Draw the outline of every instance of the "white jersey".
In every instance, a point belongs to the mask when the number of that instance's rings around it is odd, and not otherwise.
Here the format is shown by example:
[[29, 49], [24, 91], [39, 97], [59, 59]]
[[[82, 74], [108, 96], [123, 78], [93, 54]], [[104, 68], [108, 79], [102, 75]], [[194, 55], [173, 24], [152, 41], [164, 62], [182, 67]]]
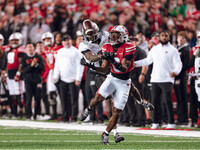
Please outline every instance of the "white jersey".
[[[106, 31], [102, 31], [98, 34], [100, 34], [99, 39], [100, 37], [100, 41], [99, 43], [95, 43], [89, 42], [85, 40], [84, 41], [80, 43], [79, 48], [80, 52], [83, 53], [87, 51], [91, 51], [94, 55], [97, 55], [99, 51], [101, 51], [104, 44], [107, 44], [108, 42], [109, 33]], [[99, 67], [99, 65], [100, 67], [99, 62], [95, 62], [94, 65], [97, 67]], [[84, 57], [86, 61], [87, 62], [91, 62], [85, 58], [85, 55]]]

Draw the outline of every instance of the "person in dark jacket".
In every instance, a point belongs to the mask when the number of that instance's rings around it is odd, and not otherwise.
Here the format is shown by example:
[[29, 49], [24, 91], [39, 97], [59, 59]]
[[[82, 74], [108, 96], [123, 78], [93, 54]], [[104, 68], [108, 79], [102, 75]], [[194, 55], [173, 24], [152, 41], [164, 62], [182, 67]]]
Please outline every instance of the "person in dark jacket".
[[34, 112], [33, 119], [36, 119], [38, 114], [40, 110], [40, 105], [42, 89], [42, 84], [41, 71], [44, 70], [44, 62], [42, 57], [36, 53], [35, 54], [35, 49], [33, 44], [31, 43], [27, 43], [26, 46], [27, 54], [22, 57], [21, 64], [21, 68], [24, 80], [25, 81], [26, 95], [27, 100], [26, 101], [26, 110], [27, 114], [26, 115], [27, 119], [31, 119], [32, 113], [31, 105], [32, 103], [32, 98], [34, 95], [35, 101], [35, 108]]
[[188, 100], [187, 85], [187, 74], [186, 72], [189, 66], [190, 56], [189, 45], [187, 42], [187, 33], [184, 31], [180, 31], [177, 36], [178, 48], [177, 48], [180, 55], [181, 60], [183, 65], [182, 69], [178, 76], [175, 77], [174, 89], [176, 97], [177, 105], [176, 111], [177, 113], [178, 118], [177, 121], [177, 125], [181, 125], [189, 123], [188, 122], [188, 108], [187, 104]]

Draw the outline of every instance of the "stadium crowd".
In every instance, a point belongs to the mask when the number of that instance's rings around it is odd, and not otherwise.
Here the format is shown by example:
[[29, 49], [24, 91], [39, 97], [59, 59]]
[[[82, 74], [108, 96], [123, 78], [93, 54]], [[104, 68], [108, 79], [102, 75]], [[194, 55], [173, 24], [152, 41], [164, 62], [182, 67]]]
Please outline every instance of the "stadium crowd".
[[[164, 30], [168, 31], [170, 35], [170, 43], [179, 50], [180, 57], [183, 65], [181, 72], [175, 79], [174, 86], [174, 91], [177, 103], [174, 117], [177, 125], [187, 125], [190, 121], [192, 126], [200, 126], [200, 119], [198, 119], [198, 111], [200, 108], [200, 103], [198, 91], [198, 76], [188, 76], [188, 73], [198, 73], [199, 67], [195, 66], [195, 59], [199, 58], [200, 44], [200, 0], [0, 0], [0, 59], [1, 81], [0, 85], [1, 103], [1, 117], [5, 118], [10, 117], [14, 119], [26, 115], [27, 119], [37, 119], [41, 113], [41, 98], [44, 103], [45, 109], [45, 115], [52, 116], [48, 118], [53, 120], [58, 119], [57, 108], [57, 97], [59, 96], [61, 101], [62, 119], [63, 122], [77, 122], [78, 110], [78, 105], [82, 105], [86, 108], [98, 89], [94, 78], [94, 74], [89, 73], [89, 67], [84, 67], [77, 62], [81, 62], [82, 53], [78, 53], [79, 45], [85, 38], [82, 32], [83, 21], [89, 19], [97, 24], [100, 31], [110, 31], [114, 25], [123, 25], [129, 31], [129, 40], [141, 51], [137, 56], [137, 60], [145, 58], [148, 54], [152, 47], [159, 44], [160, 38], [159, 33]], [[140, 126], [151, 125], [152, 121], [151, 112], [135, 102], [135, 100], [130, 98], [119, 120], [120, 124], [131, 126]], [[145, 100], [151, 102], [151, 86], [150, 79], [152, 65], [133, 69], [130, 77], [135, 85], [138, 89]], [[91, 113], [89, 122], [98, 123], [104, 123], [104, 117], [102, 104], [98, 104], [96, 112]], [[157, 113], [159, 115], [157, 119], [160, 124], [168, 123], [169, 117], [167, 104], [162, 103]], [[78, 97], [80, 88], [83, 94], [84, 104], [78, 104]], [[35, 105], [31, 107], [33, 95], [35, 100]], [[67, 50], [72, 51], [67, 53], [62, 50]], [[10, 109], [12, 115], [7, 115]], [[52, 114], [50, 109], [52, 106]], [[34, 111], [31, 110], [34, 106]]]

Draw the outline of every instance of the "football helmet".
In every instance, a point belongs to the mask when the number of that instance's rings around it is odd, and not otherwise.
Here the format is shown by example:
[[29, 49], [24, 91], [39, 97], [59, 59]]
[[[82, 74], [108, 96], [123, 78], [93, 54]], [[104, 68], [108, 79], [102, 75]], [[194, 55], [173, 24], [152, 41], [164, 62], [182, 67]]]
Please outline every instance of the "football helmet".
[[[21, 46], [23, 43], [23, 36], [20, 32], [16, 32], [12, 34], [11, 34], [9, 38], [9, 41], [12, 48], [15, 48]], [[13, 40], [17, 40], [19, 41], [12, 43], [11, 41]]]
[[0, 34], [0, 45], [1, 47], [4, 43], [4, 38], [2, 34]]
[[[53, 45], [54, 41], [54, 37], [52, 33], [50, 32], [44, 32], [46, 33], [42, 34], [42, 41], [44, 42], [44, 46], [46, 46]], [[48, 38], [52, 40], [50, 41], [43, 41]]]
[[111, 29], [109, 37], [111, 45], [114, 45], [127, 42], [128, 40], [129, 34], [127, 30], [124, 26], [120, 25], [116, 25], [118, 26], [115, 26]]
[[96, 23], [95, 23], [88, 19], [84, 20], [83, 23], [82, 32], [85, 39], [90, 42], [95, 42], [99, 37], [99, 28]]

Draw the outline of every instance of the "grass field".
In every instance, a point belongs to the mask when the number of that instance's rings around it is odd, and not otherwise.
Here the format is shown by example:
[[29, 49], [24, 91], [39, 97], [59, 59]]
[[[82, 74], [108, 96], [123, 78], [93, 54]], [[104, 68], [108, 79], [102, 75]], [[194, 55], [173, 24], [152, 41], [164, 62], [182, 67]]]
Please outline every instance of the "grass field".
[[21, 127], [6, 127], [0, 126], [0, 149], [200, 149], [200, 138], [179, 137], [169, 136], [154, 136], [138, 134], [123, 134], [126, 140], [118, 144], [114, 143], [113, 134], [110, 134], [109, 140], [111, 145], [105, 146], [100, 143], [101, 136], [101, 132], [70, 131], [55, 129], [37, 129]]

